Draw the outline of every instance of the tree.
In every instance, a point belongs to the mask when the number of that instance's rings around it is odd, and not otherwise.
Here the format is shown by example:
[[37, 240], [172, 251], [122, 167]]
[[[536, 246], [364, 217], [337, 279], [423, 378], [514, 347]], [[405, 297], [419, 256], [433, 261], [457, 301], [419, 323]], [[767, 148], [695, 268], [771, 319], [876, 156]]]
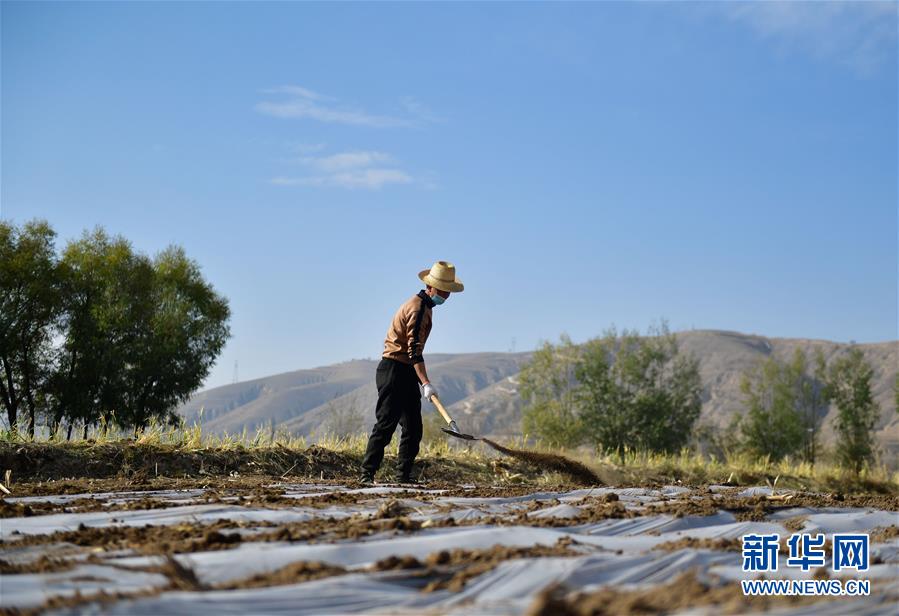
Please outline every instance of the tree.
[[805, 373], [805, 357], [801, 350], [797, 350], [796, 355], [799, 366], [798, 373], [802, 383], [800, 388], [799, 407], [803, 414], [806, 433], [804, 454], [805, 460], [814, 465], [817, 457], [817, 438], [822, 423], [828, 411], [829, 403], [824, 382], [826, 371], [826, 366], [823, 354], [820, 348], [815, 352], [815, 377], [810, 377]]
[[127, 420], [130, 425], [143, 426], [153, 417], [175, 420], [172, 412], [177, 405], [187, 400], [192, 392], [201, 386], [231, 333], [228, 324], [230, 312], [226, 299], [216, 293], [212, 286], [204, 280], [198, 264], [187, 257], [182, 248], [171, 246], [153, 258], [148, 286], [136, 282], [134, 315], [145, 315], [146, 320], [136, 320], [133, 343], [130, 349], [123, 408], [129, 413]]
[[798, 417], [801, 425], [801, 438], [794, 451], [802, 456], [805, 461], [814, 465], [817, 453], [817, 439], [821, 424], [827, 413], [829, 403], [825, 395], [823, 382], [824, 378], [825, 362], [820, 348], [816, 351], [814, 376], [810, 374], [811, 368], [805, 352], [800, 348], [796, 348], [792, 360], [788, 363], [780, 365], [780, 377], [783, 382], [780, 391], [784, 396], [785, 409], [791, 406]]
[[60, 268], [65, 300], [64, 338], [60, 359], [52, 384], [55, 421], [64, 417], [88, 425], [98, 423], [107, 424], [114, 418], [118, 425], [138, 428], [146, 425], [152, 418], [174, 420], [173, 409], [201, 385], [229, 335], [227, 302], [203, 279], [198, 266], [177, 247], [170, 247], [152, 259], [135, 252], [125, 238], [109, 236], [100, 228], [65, 247]]
[[521, 413], [524, 433], [537, 435], [552, 447], [575, 447], [585, 439], [578, 413], [577, 384], [575, 380], [576, 368], [580, 360], [578, 347], [564, 334], [557, 346], [547, 342], [534, 353], [530, 361], [522, 367], [520, 374], [521, 396], [525, 403]]
[[825, 393], [835, 404], [838, 412], [835, 422], [835, 426], [838, 437], [836, 452], [840, 463], [857, 474], [874, 460], [875, 454], [874, 428], [879, 416], [879, 407], [873, 398], [871, 387], [873, 372], [871, 365], [867, 363], [861, 350], [852, 347], [847, 355], [835, 360], [827, 370]]
[[578, 348], [565, 336], [559, 345], [545, 344], [521, 370], [521, 391], [526, 404], [523, 410], [524, 430], [539, 436], [552, 446], [571, 447], [585, 442], [622, 453], [627, 448], [674, 451], [686, 445], [701, 409], [701, 384], [697, 359], [680, 353], [676, 339], [664, 323], [660, 328], [650, 329], [646, 337], [626, 330], [619, 336], [614, 329]]
[[762, 361], [744, 375], [741, 382], [741, 391], [746, 397], [747, 411], [740, 423], [745, 448], [755, 455], [776, 460], [805, 451], [811, 451], [810, 443], [814, 443], [814, 430], [809, 434], [809, 426], [818, 425], [809, 415], [811, 391], [805, 376], [805, 354], [799, 349], [789, 365], [772, 356]]
[[54, 246], [55, 234], [46, 221], [27, 222], [21, 229], [0, 220], [0, 374], [0, 396], [11, 430], [16, 430], [19, 422], [19, 411], [23, 406], [27, 414], [27, 432], [30, 437], [34, 436], [37, 411], [45, 406], [44, 391], [53, 360], [52, 338], [56, 329], [61, 307], [57, 273], [57, 260]]
[[85, 425], [110, 422], [114, 414], [121, 413], [122, 419], [127, 415], [122, 407], [128, 384], [127, 373], [133, 368], [141, 330], [149, 320], [149, 294], [153, 273], [148, 259], [134, 252], [129, 242], [121, 237], [111, 237], [98, 227], [92, 232], [85, 232], [81, 239], [69, 243], [64, 249], [60, 263], [60, 276], [64, 300], [64, 337], [57, 369], [52, 380], [53, 414], [55, 423], [66, 417], [70, 422], [79, 421]]
[[67, 245], [59, 258], [54, 247], [55, 233], [45, 221], [32, 221], [19, 228], [0, 220], [0, 401], [11, 429], [16, 431], [24, 408], [29, 436], [34, 436], [37, 413], [46, 414], [53, 433], [63, 419], [85, 426], [114, 419], [120, 426], [145, 426], [152, 417], [175, 419], [171, 411], [201, 385], [229, 335], [227, 302], [203, 279], [198, 265], [178, 247], [169, 247], [152, 259], [135, 251], [123, 237], [111, 237], [99, 227]]
[[661, 326], [650, 329], [645, 337], [634, 331], [623, 330], [620, 337], [613, 328], [601, 338], [590, 341], [584, 347], [576, 375], [580, 385], [581, 417], [584, 433], [595, 445], [615, 450], [621, 456], [626, 448], [671, 452], [678, 450], [686, 445], [700, 413], [702, 388], [697, 359], [680, 352], [676, 338], [663, 322]]

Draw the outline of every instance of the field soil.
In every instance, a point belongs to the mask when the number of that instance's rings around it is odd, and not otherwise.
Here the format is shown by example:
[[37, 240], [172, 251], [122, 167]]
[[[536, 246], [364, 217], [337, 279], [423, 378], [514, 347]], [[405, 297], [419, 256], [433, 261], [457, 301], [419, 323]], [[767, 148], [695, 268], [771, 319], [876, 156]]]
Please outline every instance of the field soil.
[[[300, 614], [394, 613], [407, 614], [710, 614], [776, 610], [781, 614], [891, 612], [899, 595], [899, 497], [893, 492], [808, 492], [760, 486], [696, 485], [601, 485], [589, 477], [556, 472], [548, 475], [515, 458], [499, 467], [488, 461], [426, 460], [421, 484], [364, 486], [352, 481], [358, 461], [351, 455], [314, 448], [301, 452], [183, 452], [167, 457], [164, 450], [129, 451], [111, 446], [89, 466], [82, 452], [37, 445], [2, 446], [0, 472], [9, 469], [9, 493], [0, 502], [0, 608], [3, 614], [193, 614], [215, 610], [227, 613]], [[871, 536], [871, 569], [848, 577], [871, 580], [871, 596], [855, 598], [745, 598], [741, 591], [741, 536], [751, 533], [778, 533], [783, 537], [795, 532], [868, 532]], [[805, 572], [787, 566], [782, 551], [779, 577], [812, 578], [835, 577], [829, 566]]]

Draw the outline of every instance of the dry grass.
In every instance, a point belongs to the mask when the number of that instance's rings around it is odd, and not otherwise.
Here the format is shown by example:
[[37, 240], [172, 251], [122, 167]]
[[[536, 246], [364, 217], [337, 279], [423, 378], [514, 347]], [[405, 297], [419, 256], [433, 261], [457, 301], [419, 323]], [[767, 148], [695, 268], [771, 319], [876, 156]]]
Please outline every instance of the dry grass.
[[[604, 483], [611, 485], [656, 485], [678, 483], [689, 485], [721, 484], [738, 486], [767, 484], [773, 487], [835, 492], [866, 492], [894, 494], [899, 492], [899, 472], [891, 472], [883, 466], [865, 470], [858, 477], [828, 462], [815, 464], [787, 459], [775, 462], [734, 453], [722, 459], [688, 450], [675, 454], [626, 450], [622, 455], [599, 453], [585, 449], [561, 451], [547, 447], [526, 437], [519, 437], [502, 443], [506, 448], [523, 449], [538, 455], [563, 455], [584, 465]], [[235, 454], [237, 458], [258, 460], [260, 472], [273, 472], [269, 466], [288, 476], [293, 470], [286, 461], [293, 455], [318, 455], [322, 450], [339, 455], [334, 464], [344, 463], [352, 466], [361, 461], [367, 442], [367, 434], [341, 435], [323, 434], [306, 438], [268, 427], [258, 429], [255, 433], [223, 434], [204, 433], [201, 423], [175, 426], [152, 422], [146, 429], [135, 432], [118, 429], [111, 426], [90, 431], [86, 440], [67, 441], [58, 433], [39, 440], [45, 446], [58, 445], [61, 451], [76, 452], [78, 456], [88, 457], [99, 448], [129, 445], [134, 450], [183, 455], [216, 456]], [[442, 472], [457, 470], [458, 480], [517, 482], [558, 485], [568, 483], [566, 476], [551, 468], [528, 468], [527, 464], [514, 461], [507, 463], [482, 443], [458, 442], [439, 434], [426, 434], [418, 457], [428, 480], [428, 467]], [[12, 445], [33, 443], [20, 433], [0, 432], [0, 445], [8, 454]], [[398, 438], [388, 448], [384, 466], [391, 464], [389, 458], [396, 455]], [[356, 468], [346, 468], [347, 475], [355, 476]]]

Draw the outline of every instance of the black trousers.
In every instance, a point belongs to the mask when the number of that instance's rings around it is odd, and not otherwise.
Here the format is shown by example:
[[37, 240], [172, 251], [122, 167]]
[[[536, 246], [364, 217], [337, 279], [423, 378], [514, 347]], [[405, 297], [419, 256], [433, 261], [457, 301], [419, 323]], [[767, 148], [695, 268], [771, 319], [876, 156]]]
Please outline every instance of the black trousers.
[[397, 476], [408, 477], [412, 471], [414, 460], [418, 453], [422, 436], [421, 397], [418, 378], [413, 367], [391, 359], [382, 358], [376, 370], [376, 383], [378, 391], [378, 398], [376, 410], [376, 422], [369, 438], [362, 466], [364, 472], [373, 476], [382, 463], [385, 448], [390, 442], [398, 424], [402, 429], [399, 447], [399, 457], [396, 472]]

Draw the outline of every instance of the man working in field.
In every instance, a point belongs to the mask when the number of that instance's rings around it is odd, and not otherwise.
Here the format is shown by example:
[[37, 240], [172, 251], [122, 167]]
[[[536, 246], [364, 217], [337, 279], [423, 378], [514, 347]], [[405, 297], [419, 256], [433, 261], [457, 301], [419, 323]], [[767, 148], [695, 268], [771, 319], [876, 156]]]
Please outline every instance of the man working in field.
[[[390, 441], [398, 423], [402, 428], [396, 477], [398, 482], [407, 483], [414, 481], [411, 474], [422, 436], [421, 395], [428, 399], [437, 394], [435, 387], [430, 383], [422, 353], [431, 329], [433, 306], [442, 304], [452, 292], [462, 292], [465, 286], [456, 278], [454, 264], [439, 260], [430, 269], [419, 272], [419, 277], [427, 287], [405, 302], [396, 312], [387, 333], [382, 358], [375, 373], [378, 396], [375, 424], [371, 433], [362, 465], [361, 482], [372, 483], [383, 459], [384, 449]], [[419, 392], [419, 382], [423, 387], [423, 392]]]

